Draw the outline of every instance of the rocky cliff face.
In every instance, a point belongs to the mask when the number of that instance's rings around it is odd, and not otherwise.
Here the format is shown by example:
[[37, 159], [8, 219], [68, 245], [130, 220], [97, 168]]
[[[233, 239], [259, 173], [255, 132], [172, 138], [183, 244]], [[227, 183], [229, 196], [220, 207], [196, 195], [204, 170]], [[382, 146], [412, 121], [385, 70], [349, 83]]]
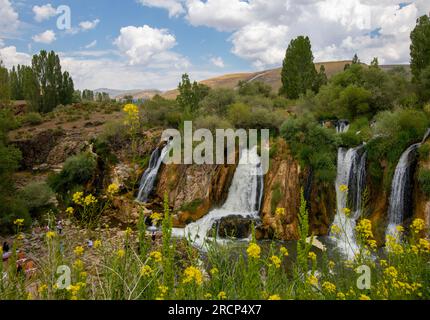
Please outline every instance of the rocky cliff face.
[[[423, 219], [426, 223], [427, 227], [430, 227], [430, 200], [428, 196], [424, 193], [420, 187], [418, 180], [418, 175], [421, 170], [430, 170], [430, 156], [425, 159], [420, 159], [417, 166], [415, 182], [414, 191], [415, 189], [414, 198], [414, 208], [415, 213], [414, 218], [419, 218]], [[428, 142], [423, 146], [429, 146], [430, 142]]]
[[165, 193], [168, 194], [170, 205], [177, 213], [174, 223], [178, 227], [199, 219], [206, 214], [213, 207], [221, 206], [227, 198], [229, 188], [235, 172], [236, 166], [230, 165], [163, 165], [160, 172], [155, 193], [159, 199], [163, 199]]

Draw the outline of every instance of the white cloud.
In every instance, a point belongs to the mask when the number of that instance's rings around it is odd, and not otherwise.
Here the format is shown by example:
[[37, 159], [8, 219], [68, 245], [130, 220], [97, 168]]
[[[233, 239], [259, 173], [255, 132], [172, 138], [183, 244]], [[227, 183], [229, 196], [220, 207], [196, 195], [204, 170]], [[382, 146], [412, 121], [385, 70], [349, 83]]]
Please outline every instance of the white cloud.
[[212, 57], [210, 60], [213, 65], [220, 68], [224, 68], [225, 66], [223, 59], [220, 57]]
[[285, 55], [285, 50], [288, 45], [289, 36], [288, 33], [288, 27], [282, 25], [276, 26], [272, 26], [265, 23], [250, 24], [232, 35], [231, 39], [233, 46], [232, 52], [242, 58], [252, 61], [255, 67], [259, 68], [263, 68], [269, 65], [273, 65], [279, 63]]
[[97, 40], [95, 40], [85, 46], [86, 49], [89, 49], [95, 47], [97, 44]]
[[11, 2], [8, 0], [0, 0], [0, 36], [6, 36], [10, 33], [15, 33], [20, 23], [18, 14], [14, 9], [12, 6]]
[[168, 10], [169, 14], [169, 17], [176, 17], [185, 12], [184, 8], [182, 4], [182, 1], [174, 0], [139, 0], [140, 3], [145, 6], [150, 7], [155, 7], [164, 9]]
[[96, 19], [92, 21], [84, 21], [79, 23], [79, 27], [81, 28], [81, 30], [87, 31], [85, 30], [90, 30], [96, 28], [100, 21], [99, 19]]
[[39, 6], [35, 5], [32, 10], [35, 15], [34, 19], [38, 22], [43, 22], [41, 21], [47, 20], [57, 15], [57, 11], [51, 4], [47, 4], [45, 5]]
[[0, 38], [0, 48], [4, 46], [5, 45], [3, 40]]
[[56, 36], [54, 31], [50, 30], [48, 30], [44, 32], [36, 35], [32, 37], [33, 41], [39, 43], [49, 44], [55, 41], [56, 40]]
[[176, 38], [166, 29], [151, 28], [148, 24], [141, 27], [129, 26], [121, 28], [119, 37], [113, 42], [123, 54], [127, 56], [131, 65], [142, 64], [149, 64], [150, 62], [155, 60], [159, 62], [165, 58], [170, 59], [175, 55], [167, 52], [176, 45]]
[[14, 46], [7, 46], [9, 47], [0, 48], [0, 60], [2, 60], [4, 64], [7, 68], [12, 68], [12, 66], [20, 64], [22, 65], [26, 65], [30, 64], [31, 60], [31, 56], [25, 53], [17, 52], [16, 47]]

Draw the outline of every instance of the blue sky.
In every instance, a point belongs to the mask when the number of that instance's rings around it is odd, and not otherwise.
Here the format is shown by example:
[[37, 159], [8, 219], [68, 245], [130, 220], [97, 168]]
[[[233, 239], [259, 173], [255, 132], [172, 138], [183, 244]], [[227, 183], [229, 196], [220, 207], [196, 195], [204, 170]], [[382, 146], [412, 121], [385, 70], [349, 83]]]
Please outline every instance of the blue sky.
[[[288, 44], [292, 38], [304, 34], [311, 38], [315, 59], [321, 61], [349, 59], [357, 52], [362, 61], [368, 62], [376, 55], [382, 63], [409, 63], [409, 33], [413, 28], [417, 17], [430, 11], [430, 1], [422, 0], [403, 2], [388, 0], [236, 0], [126, 0], [118, 1], [96, 0], [26, 0], [0, 0], [0, 57], [8, 67], [18, 63], [30, 63], [31, 55], [43, 49], [59, 52], [64, 68], [72, 73], [77, 89], [106, 87], [124, 89], [167, 89], [175, 87], [182, 73], [188, 72], [193, 79], [200, 80], [225, 73], [255, 71], [280, 66]], [[67, 5], [71, 11], [71, 30], [58, 30], [56, 7]]]

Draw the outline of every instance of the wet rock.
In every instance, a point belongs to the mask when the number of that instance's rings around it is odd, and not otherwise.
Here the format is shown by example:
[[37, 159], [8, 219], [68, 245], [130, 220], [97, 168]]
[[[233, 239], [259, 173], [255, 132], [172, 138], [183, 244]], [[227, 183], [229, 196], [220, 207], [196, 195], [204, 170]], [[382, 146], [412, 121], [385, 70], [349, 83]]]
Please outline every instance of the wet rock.
[[244, 216], [233, 215], [235, 216], [230, 216], [223, 218], [217, 222], [218, 236], [221, 238], [235, 238], [242, 239], [250, 237], [251, 231], [252, 219], [243, 217]]

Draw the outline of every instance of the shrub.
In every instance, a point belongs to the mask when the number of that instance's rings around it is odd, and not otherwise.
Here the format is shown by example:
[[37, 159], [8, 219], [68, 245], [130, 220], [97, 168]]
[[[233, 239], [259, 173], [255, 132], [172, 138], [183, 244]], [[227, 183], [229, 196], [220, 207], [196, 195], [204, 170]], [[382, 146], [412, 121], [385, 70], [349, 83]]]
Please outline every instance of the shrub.
[[422, 160], [427, 160], [429, 158], [430, 154], [430, 144], [426, 143], [424, 144], [422, 144], [418, 150], [419, 154], [419, 158]]
[[30, 125], [37, 125], [43, 122], [43, 118], [39, 113], [35, 112], [31, 112], [23, 116], [21, 120], [23, 124]]
[[20, 192], [20, 197], [25, 203], [27, 207], [31, 212], [40, 208], [47, 206], [49, 202], [55, 195], [51, 188], [44, 182], [32, 182], [23, 188]]
[[87, 152], [71, 157], [67, 159], [61, 172], [57, 174], [51, 175], [48, 180], [49, 186], [56, 192], [62, 194], [66, 194], [72, 189], [77, 186], [81, 186], [89, 182], [93, 178], [97, 165], [96, 160], [93, 155]]
[[196, 119], [194, 122], [196, 129], [198, 129], [202, 128], [210, 130], [211, 132], [215, 134], [216, 129], [227, 129], [232, 128], [232, 127], [231, 123], [226, 120], [222, 119], [216, 115], [210, 115], [206, 116], [202, 116]]
[[226, 116], [228, 106], [234, 103], [236, 99], [236, 94], [233, 89], [228, 89], [220, 88], [209, 91], [208, 95], [200, 102], [200, 111], [203, 115], [210, 114], [214, 114], [220, 116]]
[[242, 95], [247, 95], [251, 96], [260, 95], [267, 97], [269, 97], [272, 91], [272, 87], [269, 85], [263, 82], [259, 81], [254, 81], [250, 82], [246, 81], [240, 81], [238, 85], [239, 87], [239, 94]]

